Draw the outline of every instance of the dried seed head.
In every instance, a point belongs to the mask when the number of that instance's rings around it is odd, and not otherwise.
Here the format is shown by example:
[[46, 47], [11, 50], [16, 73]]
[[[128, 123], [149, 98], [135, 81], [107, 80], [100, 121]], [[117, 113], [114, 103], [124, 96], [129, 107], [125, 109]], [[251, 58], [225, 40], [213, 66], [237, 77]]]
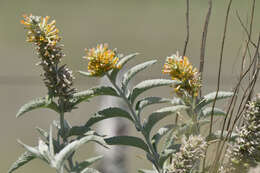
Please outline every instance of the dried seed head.
[[173, 154], [173, 159], [172, 163], [168, 169], [169, 173], [187, 173], [191, 171], [199, 162], [198, 161], [203, 158], [205, 157], [205, 153], [207, 146], [206, 140], [201, 136], [194, 136], [190, 135], [188, 139], [184, 136], [182, 140], [182, 144], [179, 152], [174, 155]]
[[236, 139], [234, 143], [230, 144], [230, 145], [225, 156], [225, 160], [219, 171], [221, 173], [229, 173], [244, 172], [248, 172], [249, 168], [252, 167], [256, 166], [258, 164], [256, 163], [260, 161], [260, 105], [258, 95], [257, 98], [253, 101], [251, 101], [247, 104], [245, 112], [243, 114], [243, 120], [244, 118], [243, 124], [241, 127], [237, 128], [238, 137]]

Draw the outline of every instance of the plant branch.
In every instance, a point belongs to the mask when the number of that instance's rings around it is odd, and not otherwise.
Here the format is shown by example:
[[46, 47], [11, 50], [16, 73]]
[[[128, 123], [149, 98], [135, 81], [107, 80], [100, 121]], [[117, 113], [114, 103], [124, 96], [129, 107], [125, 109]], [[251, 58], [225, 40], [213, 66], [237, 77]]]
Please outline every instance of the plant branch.
[[158, 172], [161, 173], [161, 169], [159, 165], [158, 157], [158, 153], [155, 150], [150, 141], [149, 136], [144, 130], [140, 120], [136, 113], [133, 109], [133, 107], [129, 102], [125, 95], [118, 86], [111, 78], [109, 74], [107, 73], [106, 75], [109, 80], [111, 83], [115, 88], [118, 92], [121, 97], [122, 97], [124, 101], [127, 105], [134, 119], [135, 123], [136, 129], [142, 133], [151, 153], [154, 158], [154, 165]]

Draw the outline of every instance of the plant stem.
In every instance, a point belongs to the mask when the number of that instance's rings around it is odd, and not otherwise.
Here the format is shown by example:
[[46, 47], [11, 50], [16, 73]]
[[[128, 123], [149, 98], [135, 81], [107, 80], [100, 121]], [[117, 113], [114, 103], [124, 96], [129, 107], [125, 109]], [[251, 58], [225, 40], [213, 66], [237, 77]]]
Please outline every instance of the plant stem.
[[136, 129], [141, 132], [144, 137], [145, 140], [151, 153], [153, 157], [155, 162], [153, 163], [158, 172], [158, 173], [162, 173], [162, 170], [160, 166], [159, 167], [158, 154], [155, 150], [150, 141], [149, 135], [145, 132], [142, 125], [139, 117], [134, 110], [132, 105], [126, 97], [125, 95], [117, 85], [115, 81], [112, 80], [109, 74], [106, 74], [107, 77], [111, 83], [115, 88], [118, 92], [121, 97], [122, 97], [124, 101], [127, 105], [134, 119], [135, 125], [136, 125]]
[[[64, 101], [61, 97], [60, 102], [60, 129], [61, 127], [60, 132], [60, 136], [62, 137], [64, 145], [67, 145], [68, 142], [65, 128], [64, 124], [65, 126], [64, 111]], [[69, 168], [72, 169], [74, 167], [73, 162], [73, 157], [74, 153], [73, 153], [69, 156], [68, 160]]]

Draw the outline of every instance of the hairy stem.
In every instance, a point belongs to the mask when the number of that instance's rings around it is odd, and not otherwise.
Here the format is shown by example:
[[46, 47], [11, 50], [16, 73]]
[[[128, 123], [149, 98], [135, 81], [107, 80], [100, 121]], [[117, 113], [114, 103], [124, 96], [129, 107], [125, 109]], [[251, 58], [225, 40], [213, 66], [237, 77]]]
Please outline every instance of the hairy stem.
[[111, 80], [111, 78], [109, 74], [106, 74], [107, 77], [111, 83], [115, 88], [118, 92], [121, 97], [127, 105], [134, 119], [135, 125], [137, 130], [141, 132], [144, 137], [145, 140], [147, 144], [152, 155], [155, 162], [154, 163], [155, 168], [156, 168], [159, 173], [162, 173], [162, 171], [159, 165], [158, 154], [155, 150], [150, 141], [149, 135], [145, 132], [142, 125], [139, 117], [134, 110], [132, 105], [128, 100], [124, 93], [125, 92], [122, 92], [118, 85], [117, 85], [115, 81]]

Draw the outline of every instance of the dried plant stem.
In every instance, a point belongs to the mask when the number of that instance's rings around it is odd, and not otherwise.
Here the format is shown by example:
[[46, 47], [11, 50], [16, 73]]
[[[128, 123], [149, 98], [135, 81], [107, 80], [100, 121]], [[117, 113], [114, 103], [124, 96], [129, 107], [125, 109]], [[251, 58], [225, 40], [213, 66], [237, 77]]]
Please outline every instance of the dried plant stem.
[[[208, 28], [211, 14], [212, 8], [212, 0], [208, 0], [209, 6], [205, 21], [204, 25], [204, 29], [203, 29], [201, 45], [200, 52], [200, 63], [199, 70], [201, 81], [203, 80], [203, 76], [204, 64], [205, 55], [205, 51], [207, 36]], [[200, 91], [200, 97], [201, 95], [201, 89]]]
[[[232, 2], [232, 0], [230, 0], [228, 5], [226, 14], [225, 21], [224, 30], [222, 39], [220, 55], [219, 65], [218, 78], [217, 83], [216, 96], [213, 102], [211, 118], [210, 129], [209, 134], [213, 133], [212, 132], [213, 122], [213, 112], [216, 102], [219, 90], [220, 84], [221, 72], [222, 66], [222, 62], [224, 50], [226, 35], [228, 22], [230, 10]], [[212, 171], [213, 173], [217, 171], [218, 165], [218, 159], [220, 156], [219, 151], [218, 153], [219, 147], [218, 145], [216, 156], [212, 166]]]
[[[249, 43], [250, 43], [257, 49], [256, 52], [258, 52], [258, 47], [251, 39], [252, 29], [254, 12], [255, 4], [255, 0], [253, 0], [253, 1], [250, 26], [250, 31], [248, 32], [245, 26], [240, 18], [238, 13], [237, 12], [237, 16], [242, 27], [245, 31], [248, 37], [248, 39], [246, 43], [246, 48], [242, 58], [241, 70], [240, 77], [239, 81], [234, 90], [234, 95], [231, 100], [230, 105], [227, 112], [227, 115], [229, 115], [229, 119], [228, 122], [227, 126], [228, 134], [222, 144], [222, 145], [219, 143], [217, 151], [221, 156], [221, 154], [224, 149], [225, 152], [224, 147], [225, 143], [231, 134], [236, 123], [239, 119], [245, 107], [245, 103], [244, 100], [246, 97], [245, 95], [249, 89], [249, 88], [252, 84], [250, 83], [254, 80], [250, 80], [249, 83], [249, 85], [244, 93], [244, 95], [242, 98], [242, 100], [239, 106], [237, 115], [230, 130], [229, 129], [230, 124], [233, 116], [232, 117], [235, 107], [236, 103], [238, 98], [239, 88], [243, 79], [249, 73], [252, 66], [252, 65], [256, 63], [256, 56], [250, 64], [247, 70], [243, 73], [243, 69], [245, 60], [245, 57], [248, 50], [249, 52]], [[223, 133], [224, 131], [225, 125], [227, 118], [227, 116], [226, 116], [223, 124], [221, 134], [221, 138], [223, 137]], [[252, 93], [252, 88], [251, 86], [250, 93]], [[251, 97], [249, 95], [246, 100], [247, 100]], [[241, 111], [239, 112], [242, 106], [243, 107]], [[230, 116], [229, 114], [230, 110], [231, 110]], [[221, 145], [222, 147], [219, 146]], [[218, 150], [220, 149], [221, 151]]]
[[190, 14], [189, 16], [190, 11], [189, 8], [190, 10], [189, 3], [190, 5], [190, 0], [186, 0], [186, 33], [187, 31], [186, 35], [186, 39], [184, 45], [183, 56], [185, 56], [189, 40], [190, 32], [190, 30], [189, 27], [190, 29], [189, 24], [190, 26], [189, 19]]

